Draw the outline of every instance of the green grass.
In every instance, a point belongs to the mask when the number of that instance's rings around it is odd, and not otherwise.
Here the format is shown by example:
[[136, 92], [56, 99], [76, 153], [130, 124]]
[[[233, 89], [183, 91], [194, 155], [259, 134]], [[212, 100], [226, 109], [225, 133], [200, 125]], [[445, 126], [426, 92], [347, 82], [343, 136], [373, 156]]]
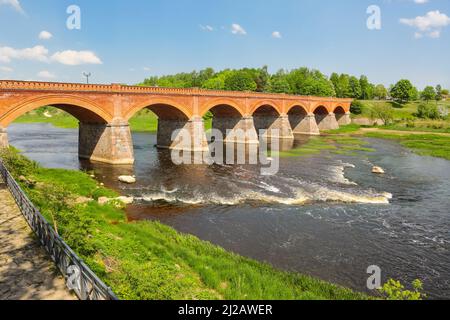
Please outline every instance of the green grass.
[[[370, 110], [374, 107], [378, 105], [385, 105], [393, 108], [393, 115], [395, 120], [400, 121], [400, 120], [407, 121], [417, 120], [415, 113], [417, 112], [419, 104], [426, 103], [423, 101], [414, 101], [403, 104], [400, 104], [393, 101], [366, 100], [360, 101], [362, 104], [362, 114], [355, 117], [357, 118], [361, 117], [370, 118]], [[450, 101], [441, 101], [437, 103], [440, 106], [444, 106], [450, 109]], [[434, 104], [437, 102], [429, 102]]]
[[64, 112], [57, 113], [51, 116], [52, 118], [45, 117], [42, 113], [32, 112], [33, 113], [28, 113], [16, 119], [15, 123], [49, 123], [57, 127], [69, 129], [78, 128], [78, 120], [70, 115]]
[[[306, 157], [320, 154], [324, 151], [327, 151], [333, 154], [346, 155], [357, 155], [357, 151], [364, 152], [373, 152], [374, 149], [365, 147], [368, 143], [357, 137], [353, 137], [347, 134], [342, 134], [330, 133], [330, 130], [327, 135], [310, 137], [306, 143], [292, 150], [279, 152], [271, 152], [271, 156], [278, 156], [282, 158], [297, 157]], [[354, 132], [355, 126], [350, 125], [349, 128], [343, 127], [339, 130], [334, 130], [340, 132]]]
[[356, 132], [360, 130], [361, 126], [356, 124], [349, 124], [351, 125], [342, 126], [338, 129], [334, 130], [328, 130], [323, 132], [323, 133], [328, 134], [339, 134], [352, 133]]
[[102, 195], [115, 196], [115, 192], [99, 186], [97, 182], [85, 173], [65, 170], [43, 169], [11, 149], [2, 152], [1, 157], [16, 178], [21, 175], [25, 176], [29, 182], [21, 182], [21, 186], [50, 222], [56, 227], [63, 238], [112, 289], [121, 299], [267, 299], [271, 300], [286, 299], [368, 299], [365, 295], [304, 275], [276, 270], [272, 266], [239, 256], [195, 237], [178, 233], [173, 229], [156, 222], [128, 222], [124, 210], [111, 204], [101, 206], [94, 200], [84, 204], [74, 204], [72, 199], [82, 196], [95, 199]]
[[398, 141], [404, 146], [412, 150], [416, 153], [420, 155], [437, 157], [446, 159], [450, 161], [450, 136], [444, 136], [428, 134], [421, 135], [419, 134], [388, 134], [380, 132], [371, 132], [365, 134], [365, 136], [373, 138], [389, 139]]
[[[17, 119], [16, 119], [15, 123], [50, 123], [56, 127], [70, 129], [78, 128], [78, 120], [69, 114], [53, 107], [44, 107], [25, 114]], [[130, 127], [133, 132], [146, 132], [153, 133], [157, 132], [158, 126], [158, 117], [150, 111], [144, 109], [136, 114], [134, 117], [129, 120]], [[205, 120], [205, 126], [208, 131], [212, 126], [212, 119]], [[43, 114], [47, 112], [51, 117], [47, 117]]]

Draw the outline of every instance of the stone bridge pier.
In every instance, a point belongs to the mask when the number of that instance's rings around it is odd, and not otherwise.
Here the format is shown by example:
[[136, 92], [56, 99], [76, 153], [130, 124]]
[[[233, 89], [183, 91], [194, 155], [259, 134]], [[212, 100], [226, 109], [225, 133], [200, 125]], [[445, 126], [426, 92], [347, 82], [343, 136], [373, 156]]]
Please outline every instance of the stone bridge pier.
[[205, 127], [203, 119], [200, 117], [194, 117], [190, 120], [174, 119], [169, 120], [167, 119], [159, 119], [158, 122], [157, 143], [157, 147], [163, 149], [169, 149], [190, 152], [202, 152], [208, 150], [208, 144], [205, 131]]
[[1, 127], [0, 128], [0, 149], [3, 148], [7, 148], [9, 145], [8, 141], [7, 130]]
[[129, 124], [122, 120], [117, 120], [113, 122], [105, 124], [89, 123], [79, 122], [79, 157], [83, 159], [117, 165], [134, 164], [134, 156], [132, 139]]

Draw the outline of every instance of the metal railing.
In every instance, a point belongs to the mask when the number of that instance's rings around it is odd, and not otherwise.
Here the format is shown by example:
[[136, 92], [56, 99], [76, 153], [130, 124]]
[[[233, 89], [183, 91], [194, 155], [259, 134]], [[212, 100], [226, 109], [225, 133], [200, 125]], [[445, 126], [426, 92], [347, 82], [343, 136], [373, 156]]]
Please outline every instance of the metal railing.
[[10, 191], [27, 222], [47, 252], [51, 257], [58, 269], [65, 278], [70, 289], [74, 291], [78, 298], [82, 300], [118, 300], [113, 291], [102, 282], [94, 273], [75, 253], [54, 230], [44, 217], [28, 198], [7, 169], [0, 158], [0, 175], [7, 187]]

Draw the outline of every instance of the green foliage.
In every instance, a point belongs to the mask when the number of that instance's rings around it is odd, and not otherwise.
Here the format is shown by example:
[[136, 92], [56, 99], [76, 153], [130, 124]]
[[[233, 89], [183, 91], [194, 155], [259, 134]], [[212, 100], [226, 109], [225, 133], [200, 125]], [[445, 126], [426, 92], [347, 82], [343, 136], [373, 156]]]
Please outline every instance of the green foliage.
[[5, 165], [10, 171], [13, 176], [17, 177], [30, 175], [38, 170], [39, 166], [37, 162], [31, 161], [25, 157], [21, 155], [17, 149], [12, 146], [8, 148], [4, 148], [0, 149], [0, 157]]
[[436, 94], [435, 89], [431, 86], [427, 86], [421, 93], [421, 99], [426, 101], [428, 102], [431, 100], [435, 100], [436, 98]]
[[270, 78], [269, 85], [269, 92], [276, 93], [290, 93], [291, 91], [289, 83], [287, 79], [287, 75], [285, 71], [284, 70], [280, 70], [274, 75]]
[[233, 72], [232, 74], [225, 79], [225, 84], [224, 89], [226, 90], [237, 91], [256, 91], [257, 87], [257, 85], [255, 81], [250, 73], [242, 70], [242, 71]]
[[359, 80], [361, 89], [361, 94], [358, 98], [362, 99], [363, 100], [369, 100], [373, 99], [374, 91], [375, 87], [373, 84], [369, 83], [367, 76], [363, 75], [362, 75]]
[[374, 97], [379, 100], [384, 100], [387, 98], [388, 92], [384, 85], [380, 84], [376, 86], [374, 90]]
[[346, 74], [344, 74], [338, 75], [337, 73], [333, 73], [330, 78], [331, 82], [333, 83], [336, 95], [336, 97], [341, 98], [348, 98], [352, 97], [352, 95], [350, 91], [350, 76]]
[[370, 118], [373, 120], [381, 119], [385, 125], [388, 125], [392, 123], [394, 119], [394, 112], [393, 108], [386, 104], [376, 104], [371, 108], [370, 113]]
[[310, 70], [307, 68], [293, 69], [288, 75], [287, 73], [286, 79], [290, 86], [292, 94], [302, 95], [323, 96], [335, 96], [335, 92], [334, 87], [331, 81], [324, 76], [320, 71], [316, 70]]
[[396, 83], [392, 88], [390, 92], [391, 97], [395, 100], [401, 103], [404, 103], [414, 99], [417, 95], [417, 89], [413, 86], [409, 80], [403, 79]]
[[422, 300], [427, 297], [422, 293], [423, 289], [423, 285], [420, 280], [416, 280], [412, 283], [413, 287], [413, 291], [405, 290], [405, 287], [398, 281], [391, 279], [379, 290], [385, 296], [387, 300], [411, 300], [415, 301]]
[[443, 98], [442, 87], [441, 85], [437, 85], [436, 88], [436, 95], [435, 97], [436, 101], [441, 101]]
[[357, 115], [358, 115], [362, 114], [363, 106], [362, 102], [358, 101], [359, 100], [354, 100], [351, 105], [351, 106], [350, 110], [352, 114]]
[[415, 115], [419, 118], [426, 119], [433, 119], [433, 120], [442, 118], [441, 117], [441, 116], [438, 109], [438, 106], [433, 104], [423, 104], [423, 103], [418, 106], [417, 114]]
[[352, 76], [349, 79], [349, 87], [350, 97], [353, 98], [357, 99], [357, 98], [361, 97], [362, 93], [362, 91], [361, 86], [359, 81], [356, 77]]

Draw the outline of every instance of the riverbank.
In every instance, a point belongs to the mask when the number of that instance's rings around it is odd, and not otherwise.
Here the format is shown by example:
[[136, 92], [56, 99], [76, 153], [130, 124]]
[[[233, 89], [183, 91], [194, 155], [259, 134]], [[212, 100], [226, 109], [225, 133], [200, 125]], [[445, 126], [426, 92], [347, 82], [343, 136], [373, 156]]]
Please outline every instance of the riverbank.
[[445, 133], [438, 129], [436, 130], [429, 129], [424, 131], [422, 129], [410, 130], [405, 130], [391, 129], [391, 127], [363, 127], [352, 124], [354, 125], [344, 126], [339, 129], [325, 132], [329, 137], [338, 141], [344, 138], [352, 137], [361, 141], [359, 138], [363, 137], [392, 140], [398, 141], [401, 145], [420, 155], [427, 156], [431, 156], [450, 160], [450, 133]]
[[[78, 128], [78, 120], [69, 114], [63, 111], [53, 107], [44, 107], [25, 114], [16, 119], [15, 123], [49, 123], [58, 128], [73, 129]], [[158, 126], [158, 119], [156, 115], [149, 110], [142, 110], [129, 120], [130, 127], [133, 132], [140, 132], [153, 133], [157, 132]], [[211, 119], [205, 121], [205, 129], [210, 129], [212, 125]]]
[[311, 299], [368, 299], [365, 295], [322, 281], [304, 275], [279, 271], [267, 264], [257, 262], [231, 253], [195, 237], [178, 233], [173, 229], [156, 222], [143, 221], [135, 222], [128, 222], [123, 208], [116, 203], [101, 206], [97, 201], [100, 196], [115, 197], [117, 193], [103, 187], [86, 173], [68, 170], [44, 169], [12, 149], [3, 155], [5, 162], [30, 198], [68, 243], [121, 299]]

